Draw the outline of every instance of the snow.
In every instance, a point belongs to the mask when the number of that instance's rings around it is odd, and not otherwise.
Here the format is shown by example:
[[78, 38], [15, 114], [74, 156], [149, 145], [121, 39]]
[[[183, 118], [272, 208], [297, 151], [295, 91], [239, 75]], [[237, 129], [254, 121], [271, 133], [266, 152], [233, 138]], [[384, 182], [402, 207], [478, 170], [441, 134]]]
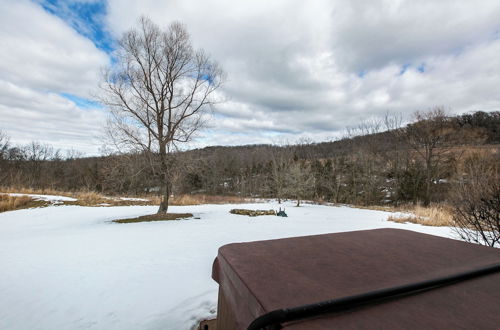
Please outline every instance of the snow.
[[43, 201], [47, 201], [52, 203], [68, 201], [77, 201], [77, 199], [75, 198], [65, 196], [51, 195], [28, 194], [16, 193], [7, 193], [7, 195], [18, 197], [21, 196], [27, 196], [32, 198], [35, 200]]
[[390, 213], [356, 208], [312, 205], [307, 204], [297, 208], [291, 203], [285, 205], [288, 218], [272, 216], [251, 217], [229, 214], [231, 208], [266, 209], [277, 209], [284, 206], [273, 202], [262, 204], [178, 206], [169, 208], [171, 212], [189, 212], [200, 219], [122, 224], [109, 222], [114, 219], [137, 216], [154, 213], [157, 208], [153, 206], [93, 207], [71, 206], [53, 206], [0, 213], [0, 329], [193, 329], [200, 319], [214, 317], [217, 301], [217, 285], [211, 278], [211, 267], [219, 247], [228, 243], [378, 228], [402, 228], [452, 238], [452, 229], [445, 227], [428, 227], [412, 224], [401, 224], [385, 221]]
[[147, 202], [149, 201], [148, 199], [140, 198], [136, 198], [124, 197], [120, 197], [119, 200], [130, 201], [143, 201]]

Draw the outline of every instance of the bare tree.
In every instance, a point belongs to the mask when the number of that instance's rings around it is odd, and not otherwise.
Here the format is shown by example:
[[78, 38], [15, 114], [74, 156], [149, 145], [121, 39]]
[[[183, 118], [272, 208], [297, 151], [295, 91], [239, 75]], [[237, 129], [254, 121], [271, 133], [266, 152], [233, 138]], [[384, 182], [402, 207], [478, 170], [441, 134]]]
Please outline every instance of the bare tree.
[[296, 161], [288, 166], [286, 178], [286, 183], [284, 191], [289, 195], [294, 197], [297, 201], [296, 207], [299, 207], [301, 200], [305, 198], [314, 187], [314, 177], [311, 173], [309, 165], [304, 162]]
[[440, 166], [449, 150], [451, 138], [457, 132], [452, 127], [442, 107], [437, 107], [427, 112], [416, 112], [414, 115], [415, 122], [408, 125], [401, 130], [402, 136], [401, 136], [423, 161], [425, 176], [424, 206], [430, 205], [431, 195], [431, 188], [432, 184], [437, 177], [439, 173]]
[[10, 140], [8, 136], [1, 131], [0, 132], [0, 159], [4, 159], [2, 158], [6, 157], [7, 151], [9, 148], [9, 144]]
[[220, 66], [201, 50], [193, 49], [189, 35], [184, 25], [177, 22], [170, 24], [166, 29], [162, 30], [148, 18], [142, 17], [137, 27], [125, 33], [119, 43], [116, 64], [111, 66], [104, 74], [103, 93], [101, 100], [111, 111], [107, 132], [116, 147], [120, 150], [139, 150], [149, 157], [149, 163], [158, 179], [163, 198], [157, 213], [166, 213], [172, 188], [172, 179], [175, 167], [173, 153], [178, 150], [179, 145], [192, 139], [196, 131], [203, 126], [206, 112], [217, 102], [216, 90], [220, 87], [224, 76]]
[[47, 173], [43, 170], [46, 166], [46, 163], [53, 158], [55, 153], [53, 148], [50, 144], [45, 144], [33, 141], [31, 143], [23, 147], [22, 149], [25, 159], [25, 164], [27, 171], [27, 183], [29, 187], [38, 188], [43, 187], [45, 183], [44, 181], [44, 177]]
[[272, 190], [279, 203], [281, 204], [286, 188], [287, 179], [287, 175], [289, 171], [289, 167], [292, 162], [293, 155], [293, 150], [288, 144], [283, 143], [269, 146], [269, 153], [271, 157], [271, 174], [270, 172]]
[[7, 171], [6, 161], [5, 161], [8, 157], [8, 152], [10, 147], [9, 142], [9, 137], [1, 131], [0, 132], [0, 184], [4, 184], [3, 183], [8, 174]]

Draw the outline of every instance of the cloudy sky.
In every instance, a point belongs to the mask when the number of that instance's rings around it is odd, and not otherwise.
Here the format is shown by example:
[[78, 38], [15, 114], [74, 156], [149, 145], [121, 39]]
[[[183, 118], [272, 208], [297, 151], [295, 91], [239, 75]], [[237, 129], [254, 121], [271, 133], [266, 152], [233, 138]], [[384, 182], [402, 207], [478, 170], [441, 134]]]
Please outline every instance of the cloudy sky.
[[216, 109], [210, 129], [203, 131], [195, 146], [264, 143], [305, 138], [317, 141], [329, 140], [341, 134], [345, 127], [388, 112], [400, 113], [408, 117], [413, 111], [444, 105], [452, 114], [476, 110], [493, 111], [500, 108], [500, 0], [425, 0], [415, 1], [393, 0], [253, 0], [243, 1], [221, 0], [0, 0], [0, 130], [9, 135], [14, 143], [21, 144], [36, 140], [64, 149], [77, 149], [90, 155], [97, 154], [101, 143], [99, 138], [107, 115], [106, 110], [92, 100], [102, 67], [108, 65], [117, 40], [122, 33], [135, 25], [140, 15], [146, 15], [162, 27], [177, 19], [187, 25], [195, 47], [204, 49], [224, 67], [228, 77], [222, 91], [227, 101]]

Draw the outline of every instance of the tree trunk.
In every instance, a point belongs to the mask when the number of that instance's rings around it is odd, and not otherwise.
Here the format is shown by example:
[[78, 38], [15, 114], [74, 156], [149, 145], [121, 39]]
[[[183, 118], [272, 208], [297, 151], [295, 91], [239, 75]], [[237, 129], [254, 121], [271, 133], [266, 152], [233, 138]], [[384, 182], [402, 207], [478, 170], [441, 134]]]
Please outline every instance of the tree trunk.
[[168, 182], [163, 182], [162, 185], [161, 192], [162, 190], [162, 200], [161, 202], [157, 213], [160, 214], [166, 214], [168, 210], [170, 193], [170, 186]]
[[431, 163], [431, 162], [430, 155], [426, 163], [426, 183], [424, 201], [424, 206], [426, 206], [426, 207], [430, 205], [431, 185], [432, 183], [432, 175], [431, 170], [432, 172]]
[[170, 184], [169, 167], [167, 163], [167, 153], [165, 144], [160, 144], [159, 153], [161, 165], [162, 177], [161, 187], [162, 199], [157, 214], [166, 214], [168, 210], [170, 193], [171, 193]]
[[430, 195], [431, 181], [432, 180], [428, 179], [426, 185], [426, 190], [424, 199], [424, 203], [423, 203], [426, 207], [430, 205]]

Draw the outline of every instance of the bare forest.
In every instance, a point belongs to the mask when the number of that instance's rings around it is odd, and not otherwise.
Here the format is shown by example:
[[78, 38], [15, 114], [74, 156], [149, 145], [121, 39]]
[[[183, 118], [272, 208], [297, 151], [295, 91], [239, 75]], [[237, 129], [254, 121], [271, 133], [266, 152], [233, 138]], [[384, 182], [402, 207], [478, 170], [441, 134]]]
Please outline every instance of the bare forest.
[[[415, 114], [415, 121], [407, 125], [400, 125], [396, 117], [361, 124], [357, 127], [348, 129], [345, 138], [330, 142], [275, 145], [253, 145], [230, 147], [219, 146], [171, 153], [176, 165], [169, 170], [171, 195], [198, 194], [287, 199], [295, 199], [298, 205], [304, 200], [360, 205], [397, 205], [410, 203], [427, 205], [434, 202], [451, 201], [456, 198], [456, 192], [475, 182], [492, 182], [498, 182], [500, 162], [500, 112], [478, 112], [457, 116], [447, 116], [439, 109]], [[0, 139], [0, 186], [8, 187], [70, 191], [93, 191], [110, 195], [124, 194], [140, 196], [158, 194], [162, 188], [157, 175], [149, 164], [150, 160], [143, 151], [104, 155], [99, 157], [83, 157], [76, 152], [64, 154], [48, 145], [33, 142], [27, 145], [10, 145], [8, 136], [2, 135]]]

